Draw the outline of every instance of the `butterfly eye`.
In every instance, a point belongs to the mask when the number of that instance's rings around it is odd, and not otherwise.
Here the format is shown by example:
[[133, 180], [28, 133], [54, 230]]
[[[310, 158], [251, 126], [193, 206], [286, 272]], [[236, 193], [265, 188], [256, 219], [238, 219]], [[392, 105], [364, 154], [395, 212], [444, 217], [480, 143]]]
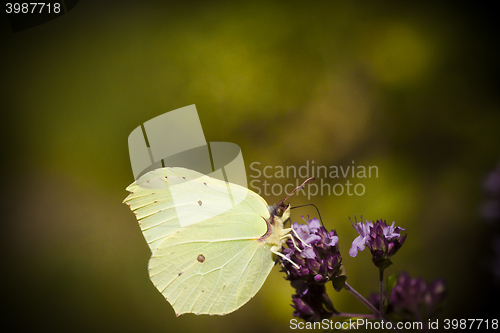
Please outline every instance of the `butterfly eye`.
[[280, 217], [282, 217], [283, 213], [283, 209], [280, 207], [281, 208], [277, 208], [276, 211], [276, 215]]

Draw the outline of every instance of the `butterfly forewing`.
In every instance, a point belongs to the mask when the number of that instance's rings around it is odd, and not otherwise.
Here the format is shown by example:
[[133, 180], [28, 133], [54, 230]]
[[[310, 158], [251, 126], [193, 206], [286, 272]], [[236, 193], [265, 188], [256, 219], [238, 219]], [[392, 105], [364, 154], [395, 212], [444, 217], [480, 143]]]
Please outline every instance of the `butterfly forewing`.
[[220, 180], [204, 175], [195, 171], [182, 168], [162, 168], [147, 173], [126, 189], [132, 192], [124, 201], [135, 213], [147, 242], [153, 252], [164, 239], [182, 228], [194, 224], [202, 222], [210, 218], [225, 215], [230, 210], [238, 206], [243, 211], [247, 211], [268, 218], [269, 214], [266, 207], [266, 202], [257, 194], [241, 186], [224, 182]]

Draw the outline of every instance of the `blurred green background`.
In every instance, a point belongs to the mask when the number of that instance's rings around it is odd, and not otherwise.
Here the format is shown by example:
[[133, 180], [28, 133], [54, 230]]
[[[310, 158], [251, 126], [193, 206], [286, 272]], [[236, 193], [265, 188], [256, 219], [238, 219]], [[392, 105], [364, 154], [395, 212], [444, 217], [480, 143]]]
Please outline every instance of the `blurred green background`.
[[[452, 2], [420, 1], [412, 4], [395, 1], [253, 2], [245, 4], [201, 3], [174, 4], [157, 1], [82, 1], [70, 12], [45, 24], [12, 34], [7, 19], [1, 18], [2, 57], [0, 65], [3, 85], [0, 102], [4, 122], [2, 134], [4, 170], [2, 244], [2, 324], [12, 331], [155, 331], [164, 332], [287, 331], [292, 314], [291, 301], [292, 288], [276, 266], [257, 296], [235, 313], [222, 317], [184, 315], [178, 318], [149, 280], [147, 266], [150, 253], [133, 214], [122, 202], [133, 179], [128, 153], [127, 136], [138, 125], [162, 113], [196, 103], [207, 141], [232, 141], [241, 147], [248, 175], [250, 162], [273, 166], [300, 166], [311, 160], [317, 165], [378, 165], [379, 177], [362, 180], [367, 192], [362, 196], [292, 197], [290, 204], [316, 203], [328, 228], [337, 230], [350, 284], [365, 296], [377, 289], [377, 271], [367, 250], [352, 259], [347, 253], [356, 234], [347, 217], [357, 214], [371, 220], [383, 218], [407, 229], [408, 238], [387, 274], [403, 270], [430, 280], [440, 276], [448, 281], [449, 294], [442, 318], [483, 318], [492, 314], [488, 311], [493, 285], [489, 272], [491, 230], [479, 214], [484, 176], [500, 159], [500, 120], [498, 90], [498, 15], [486, 1], [463, 4]], [[349, 293], [329, 291], [337, 310], [368, 313]], [[306, 209], [293, 212], [295, 221], [312, 212]], [[295, 183], [295, 179], [270, 179], [271, 183]], [[281, 197], [269, 196], [267, 202], [277, 202]]]

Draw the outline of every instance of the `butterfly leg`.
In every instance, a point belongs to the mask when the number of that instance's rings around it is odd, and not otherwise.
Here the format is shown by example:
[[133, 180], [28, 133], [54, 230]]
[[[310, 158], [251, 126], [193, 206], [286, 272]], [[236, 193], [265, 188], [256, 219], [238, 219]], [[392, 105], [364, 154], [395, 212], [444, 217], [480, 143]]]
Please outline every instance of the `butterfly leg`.
[[281, 252], [274, 250], [274, 246], [272, 249], [271, 247], [271, 252], [279, 256], [285, 260], [289, 261], [292, 264], [298, 269], [300, 269], [300, 267], [294, 262], [281, 253]]
[[283, 240], [287, 238], [291, 239], [294, 246], [296, 250], [300, 251], [298, 252], [302, 252], [302, 251], [297, 245], [294, 239], [290, 233], [287, 233], [287, 234], [279, 238], [281, 239], [279, 240]]

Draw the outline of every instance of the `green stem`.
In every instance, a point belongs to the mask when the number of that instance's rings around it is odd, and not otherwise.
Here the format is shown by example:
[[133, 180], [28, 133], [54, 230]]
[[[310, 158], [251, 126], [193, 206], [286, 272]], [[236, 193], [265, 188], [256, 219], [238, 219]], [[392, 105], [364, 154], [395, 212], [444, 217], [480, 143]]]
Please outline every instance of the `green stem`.
[[378, 318], [374, 315], [370, 314], [361, 314], [343, 313], [339, 313], [337, 314], [333, 314], [332, 317], [348, 317], [361, 318], [372, 319], [376, 319]]
[[349, 292], [352, 294], [360, 301], [372, 311], [377, 319], [381, 319], [388, 322], [391, 322], [392, 326], [392, 330], [396, 332], [402, 333], [402, 331], [396, 328], [396, 325], [386, 317], [382, 314], [367, 300], [353, 288], [346, 282], [345, 283], [344, 288]]
[[382, 315], [384, 313], [383, 308], [383, 282], [384, 270], [382, 269], [379, 270], [380, 274], [379, 289], [379, 311]]
[[377, 318], [381, 318], [381, 313], [367, 300], [353, 288], [346, 282], [345, 283], [345, 289], [352, 294], [367, 307], [368, 307], [369, 310], [374, 313]]

